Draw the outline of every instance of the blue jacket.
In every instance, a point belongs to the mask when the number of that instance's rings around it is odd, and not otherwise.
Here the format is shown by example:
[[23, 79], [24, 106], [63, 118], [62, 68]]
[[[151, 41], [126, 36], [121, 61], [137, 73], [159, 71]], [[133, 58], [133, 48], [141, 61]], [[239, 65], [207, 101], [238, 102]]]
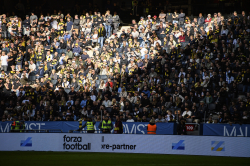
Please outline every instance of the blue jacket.
[[148, 90], [146, 91], [145, 90], [141, 91], [146, 95], [147, 95], [149, 99], [150, 96], [150, 91]]
[[79, 47], [74, 47], [73, 49], [73, 53], [80, 53], [81, 52], [81, 48]]
[[67, 22], [67, 24], [66, 31], [70, 31], [72, 28], [73, 22], [71, 21], [69, 22]]
[[42, 68], [43, 69], [39, 69], [38, 68], [37, 73], [39, 75], [39, 79], [40, 78], [44, 77], [44, 69]]
[[80, 104], [80, 105], [82, 108], [86, 106], [86, 104], [87, 100], [82, 100]]
[[64, 35], [64, 41], [66, 41], [67, 37], [69, 40], [71, 36], [68, 34], [69, 35]]
[[138, 63], [137, 64], [139, 68], [143, 66], [143, 62], [142, 61]]

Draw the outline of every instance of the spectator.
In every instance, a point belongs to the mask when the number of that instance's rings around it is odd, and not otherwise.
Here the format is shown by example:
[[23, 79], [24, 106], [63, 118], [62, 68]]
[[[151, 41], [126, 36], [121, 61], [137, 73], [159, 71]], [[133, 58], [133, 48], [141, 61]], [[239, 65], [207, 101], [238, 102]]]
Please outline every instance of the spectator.
[[[132, 25], [129, 29], [122, 28], [120, 33], [116, 26], [112, 31], [112, 26], [118, 25], [117, 20], [119, 16], [111, 10], [104, 16], [96, 12], [92, 17], [88, 12], [79, 18], [76, 10], [73, 17], [68, 14], [66, 16], [42, 15], [37, 16], [33, 13], [22, 21], [16, 17], [10, 17], [1, 14], [0, 37], [1, 71], [0, 76], [1, 92], [1, 101], [4, 105], [1, 109], [1, 117], [7, 106], [5, 119], [11, 120], [16, 115], [25, 120], [77, 120], [88, 115], [98, 120], [101, 111], [107, 115], [110, 106], [113, 111], [110, 117], [114, 118], [118, 114], [122, 121], [130, 120], [146, 122], [150, 116], [161, 121], [165, 118], [170, 122], [180, 118], [179, 114], [191, 118], [198, 124], [202, 118], [209, 118], [209, 113], [217, 113], [221, 116], [213, 121], [221, 123], [247, 123], [249, 106], [248, 102], [249, 94], [249, 48], [248, 37], [250, 32], [247, 26], [247, 16], [244, 11], [240, 17], [235, 11], [233, 16], [227, 19], [220, 13], [215, 13], [213, 18], [209, 15], [205, 20], [201, 12], [197, 18], [187, 17], [183, 11], [171, 13], [169, 10], [166, 15], [160, 8], [161, 13], [155, 13], [153, 19], [149, 14], [147, 19], [141, 18], [139, 22], [132, 20]], [[22, 103], [23, 108], [17, 111], [17, 115], [13, 110], [18, 105], [16, 101]], [[236, 103], [233, 101], [243, 94], [243, 98]], [[209, 109], [214, 103], [216, 107], [214, 111]], [[178, 109], [178, 111], [171, 113], [167, 110]], [[50, 110], [56, 111], [52, 115], [48, 114]], [[10, 108], [10, 99], [14, 102]], [[53, 105], [47, 101], [54, 101]], [[83, 117], [81, 111], [84, 107]], [[103, 104], [107, 108], [106, 112]], [[117, 109], [122, 111], [117, 113]]]

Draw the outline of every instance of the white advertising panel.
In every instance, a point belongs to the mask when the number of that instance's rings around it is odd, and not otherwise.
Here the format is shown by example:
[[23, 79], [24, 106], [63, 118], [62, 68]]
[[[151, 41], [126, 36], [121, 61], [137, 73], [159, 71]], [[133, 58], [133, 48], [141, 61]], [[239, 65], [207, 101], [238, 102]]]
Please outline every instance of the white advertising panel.
[[63, 133], [4, 133], [0, 135], [0, 151], [27, 151], [31, 150], [36, 151], [57, 151], [80, 152], [106, 152], [129, 153], [143, 153], [166, 154], [174, 154], [197, 155], [226, 156], [243, 157], [250, 157], [250, 138], [246, 137], [229, 137], [207, 136], [189, 136], [167, 135], [141, 135], [109, 134], [85, 134]]

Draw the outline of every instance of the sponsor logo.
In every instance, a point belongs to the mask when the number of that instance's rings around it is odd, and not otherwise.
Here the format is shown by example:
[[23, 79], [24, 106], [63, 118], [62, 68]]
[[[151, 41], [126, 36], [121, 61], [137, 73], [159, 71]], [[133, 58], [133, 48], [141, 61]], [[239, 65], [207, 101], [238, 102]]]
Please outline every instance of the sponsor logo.
[[102, 144], [101, 147], [101, 149], [112, 149], [113, 152], [115, 149], [130, 150], [135, 150], [136, 146], [137, 145], [133, 145], [119, 144], [115, 144], [111, 145], [107, 144]]
[[[232, 129], [232, 127], [229, 127], [227, 128], [225, 125], [224, 128], [224, 132], [223, 136], [232, 136], [237, 137], [235, 136], [244, 137], [248, 137], [247, 130], [248, 132], [248, 127], [245, 127], [245, 131], [244, 132], [244, 127], [238, 127], [238, 129], [235, 125]], [[230, 133], [230, 128], [231, 128], [231, 132]]]
[[63, 145], [63, 149], [70, 150], [91, 150], [91, 143], [83, 144], [82, 143], [82, 137], [72, 137], [64, 135], [63, 138], [64, 142]]
[[[107, 144], [101, 144], [101, 149], [112, 149], [112, 151], [117, 150], [115, 149], [130, 150], [135, 150], [136, 146], [137, 145], [133, 145], [119, 144], [115, 144], [111, 145]], [[102, 136], [102, 142], [104, 142], [104, 136]]]
[[225, 142], [223, 141], [211, 141], [211, 151], [225, 151]]
[[186, 130], [189, 131], [194, 131], [194, 125], [186, 125]]
[[177, 143], [172, 143], [172, 150], [185, 150], [185, 146], [184, 142], [183, 144], [184, 140], [181, 140]]
[[22, 147], [32, 147], [32, 140], [31, 142], [32, 137], [29, 137], [25, 140], [21, 140], [20, 145]]

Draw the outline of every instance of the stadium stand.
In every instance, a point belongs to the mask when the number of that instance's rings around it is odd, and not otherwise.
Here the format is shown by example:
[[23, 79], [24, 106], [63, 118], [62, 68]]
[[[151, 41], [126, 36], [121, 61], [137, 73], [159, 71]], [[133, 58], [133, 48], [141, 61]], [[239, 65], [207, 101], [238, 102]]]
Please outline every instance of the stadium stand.
[[101, 116], [109, 116], [111, 120], [115, 120], [116, 115], [120, 116], [121, 120], [125, 122], [131, 115], [135, 122], [147, 122], [152, 118], [158, 123], [185, 120], [189, 123], [234, 123], [238, 124], [249, 123], [250, 99], [250, 93], [249, 18], [243, 10], [240, 14], [236, 12], [227, 16], [220, 12], [206, 15], [201, 13], [197, 16], [188, 16], [181, 10], [173, 12], [166, 12], [162, 9], [157, 11], [153, 14], [146, 14], [137, 20], [133, 19], [129, 26], [118, 26], [121, 22], [117, 11], [111, 10], [101, 13], [97, 11], [72, 16], [68, 13], [63, 13], [48, 15], [37, 15], [33, 12], [22, 20], [18, 15], [8, 16], [4, 14], [0, 15], [0, 52], [1, 58], [0, 91], [1, 95], [0, 112], [1, 121], [12, 121], [13, 117], [25, 121], [82, 121], [88, 116], [100, 122]]

